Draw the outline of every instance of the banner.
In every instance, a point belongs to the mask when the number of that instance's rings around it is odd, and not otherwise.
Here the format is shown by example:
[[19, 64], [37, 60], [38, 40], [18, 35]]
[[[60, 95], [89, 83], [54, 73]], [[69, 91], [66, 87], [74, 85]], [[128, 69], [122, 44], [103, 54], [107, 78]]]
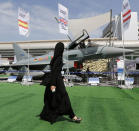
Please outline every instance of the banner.
[[128, 0], [123, 0], [122, 11], [122, 16], [123, 28], [126, 29], [128, 28], [130, 22], [131, 16], [131, 11], [130, 7], [129, 2]]
[[118, 76], [118, 80], [125, 80], [125, 76], [124, 67], [124, 60], [117, 60], [117, 70]]
[[18, 11], [18, 20], [19, 34], [22, 35], [23, 35], [27, 37], [29, 36], [29, 21], [30, 17], [29, 12], [25, 12], [23, 9], [19, 8]]
[[58, 4], [58, 8], [59, 20], [59, 29], [60, 33], [67, 34], [68, 34], [68, 9], [62, 5], [60, 4]]

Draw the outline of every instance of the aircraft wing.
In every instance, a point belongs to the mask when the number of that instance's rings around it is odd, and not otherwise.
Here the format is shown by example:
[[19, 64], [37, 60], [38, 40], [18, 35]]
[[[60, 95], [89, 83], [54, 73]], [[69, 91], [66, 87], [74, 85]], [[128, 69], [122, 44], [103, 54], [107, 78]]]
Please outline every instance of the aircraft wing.
[[[45, 61], [41, 62], [37, 62], [32, 64], [32, 63], [29, 64], [29, 68], [33, 70], [43, 70], [41, 71], [46, 70], [50, 70], [50, 62], [45, 62], [47, 61], [43, 62]], [[23, 67], [28, 67], [28, 64], [21, 64], [16, 63], [12, 64], [6, 65], [1, 65], [0, 68], [5, 68], [3, 69], [8, 70], [9, 68], [18, 69], [22, 68]], [[70, 68], [74, 67], [74, 61], [69, 61], [65, 59], [63, 59], [63, 65], [64, 63], [63, 68], [68, 68], [66, 67]]]
[[[42, 70], [40, 71], [47, 70], [48, 69], [49, 71], [49, 63], [38, 63], [34, 64], [29, 64], [29, 68], [32, 70]], [[18, 70], [22, 70], [26, 68], [28, 68], [28, 64], [11, 64], [9, 65], [4, 65], [0, 66], [0, 68], [3, 68], [5, 70], [9, 70], [10, 68]]]

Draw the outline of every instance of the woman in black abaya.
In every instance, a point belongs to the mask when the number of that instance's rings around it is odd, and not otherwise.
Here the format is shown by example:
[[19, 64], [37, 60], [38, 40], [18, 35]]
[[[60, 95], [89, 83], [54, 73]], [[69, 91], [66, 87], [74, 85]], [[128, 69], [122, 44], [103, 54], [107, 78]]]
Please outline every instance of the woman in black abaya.
[[[80, 122], [81, 120], [81, 118], [79, 118], [75, 115], [71, 106], [70, 100], [64, 84], [63, 79], [61, 73], [62, 68], [63, 64], [63, 58], [64, 44], [60, 42], [56, 44], [53, 58], [50, 63], [51, 72], [49, 77], [50, 81], [51, 82], [46, 82], [46, 87], [44, 95], [44, 106], [42, 111], [40, 114], [40, 118], [44, 120], [48, 121], [51, 123], [57, 122], [56, 121], [56, 119], [61, 116], [64, 115], [69, 115], [72, 121], [76, 122]], [[46, 81], [48, 81], [48, 78], [46, 78]]]

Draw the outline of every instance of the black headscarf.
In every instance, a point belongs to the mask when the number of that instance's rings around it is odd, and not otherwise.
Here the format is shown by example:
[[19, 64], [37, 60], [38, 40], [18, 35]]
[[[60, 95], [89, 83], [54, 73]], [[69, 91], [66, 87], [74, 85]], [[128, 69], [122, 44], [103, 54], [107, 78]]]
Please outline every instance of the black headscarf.
[[64, 45], [62, 42], [58, 42], [55, 47], [53, 59], [51, 61], [50, 65], [52, 66], [55, 61], [58, 57], [63, 57]]

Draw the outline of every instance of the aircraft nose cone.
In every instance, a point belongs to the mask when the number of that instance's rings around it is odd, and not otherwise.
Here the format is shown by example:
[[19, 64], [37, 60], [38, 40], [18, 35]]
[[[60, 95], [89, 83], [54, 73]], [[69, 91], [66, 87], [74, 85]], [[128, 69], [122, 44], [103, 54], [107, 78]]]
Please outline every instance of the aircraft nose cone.
[[121, 50], [117, 49], [122, 53], [125, 53], [126, 55], [129, 54], [134, 53], [134, 50], [129, 49], [125, 49], [121, 48]]
[[133, 53], [134, 51], [135, 50], [127, 49], [120, 48], [112, 47], [107, 47], [102, 51], [103, 55], [108, 56], [122, 56], [125, 52], [126, 55], [129, 54]]
[[125, 53], [126, 54], [130, 54], [134, 52], [134, 50], [129, 49], [117, 48], [111, 48], [110, 52], [112, 53], [110, 54], [121, 54]]
[[134, 50], [128, 49], [128, 51], [127, 51], [129, 54], [134, 53]]

